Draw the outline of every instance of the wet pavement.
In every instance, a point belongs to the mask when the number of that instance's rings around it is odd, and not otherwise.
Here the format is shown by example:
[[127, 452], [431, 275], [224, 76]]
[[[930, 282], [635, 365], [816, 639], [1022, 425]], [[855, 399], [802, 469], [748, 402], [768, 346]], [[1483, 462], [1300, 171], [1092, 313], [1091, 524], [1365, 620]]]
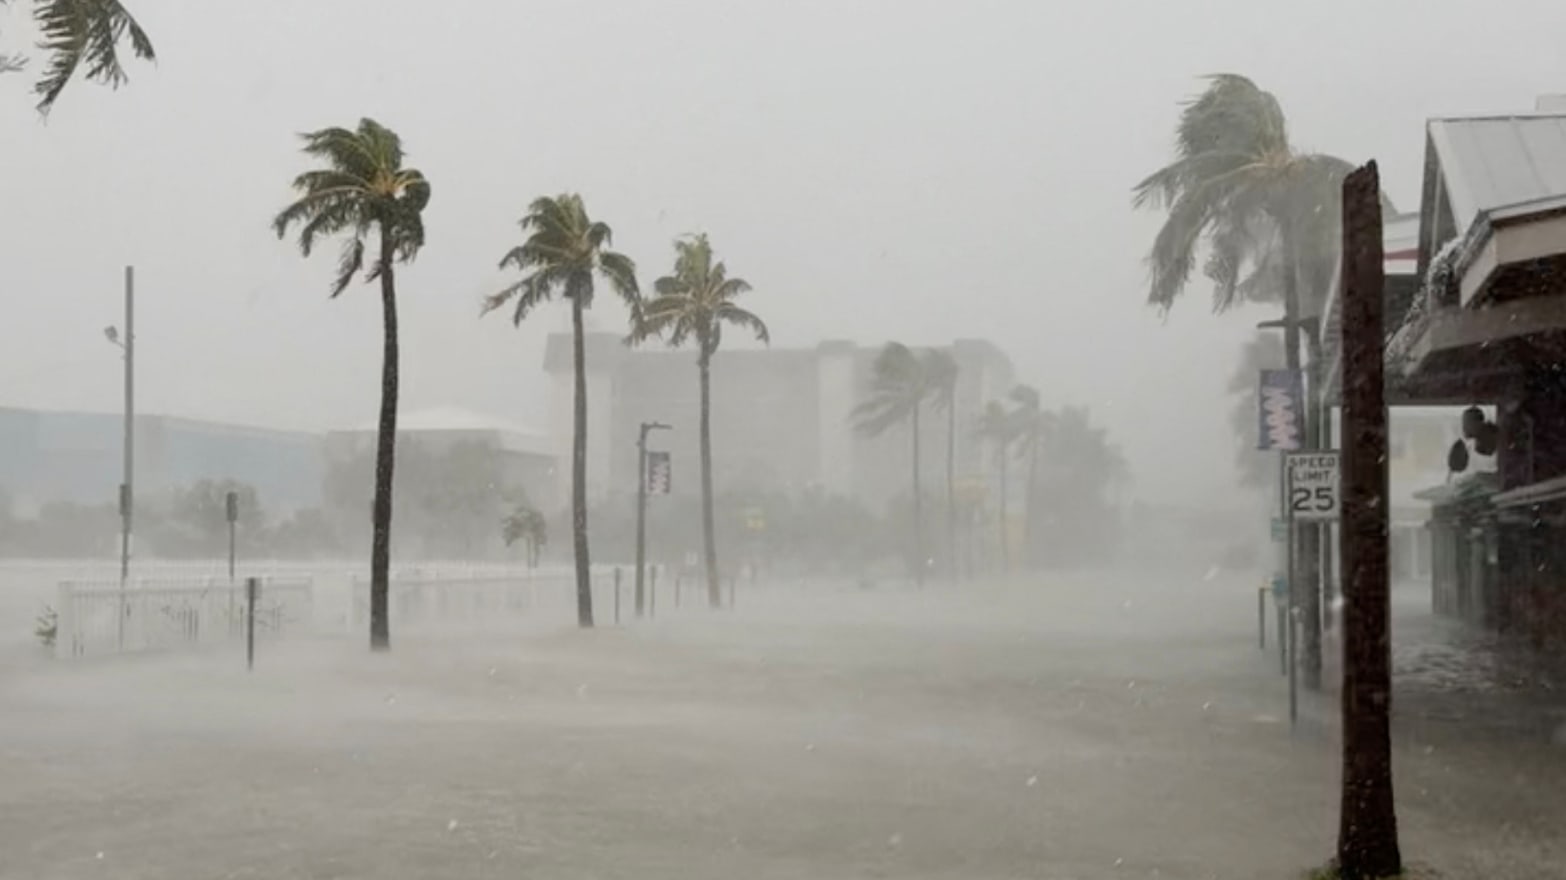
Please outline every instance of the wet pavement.
[[[357, 638], [271, 648], [251, 676], [231, 653], [36, 668], [0, 678], [0, 878], [329, 877], [567, 877], [1291, 878], [1330, 855], [1336, 828], [1338, 748], [1332, 695], [1306, 695], [1301, 726], [1291, 732], [1275, 655], [1256, 650], [1254, 587], [1240, 578], [1163, 571], [1043, 576], [1001, 586], [861, 590], [781, 585], [742, 591], [737, 612], [688, 609], [634, 626], [436, 640], [399, 639], [391, 656], [368, 657]], [[1566, 878], [1566, 752], [1538, 727], [1555, 710], [1529, 689], [1488, 687], [1504, 663], [1477, 677], [1442, 647], [1441, 623], [1400, 616], [1395, 764], [1405, 853], [1453, 878]]]

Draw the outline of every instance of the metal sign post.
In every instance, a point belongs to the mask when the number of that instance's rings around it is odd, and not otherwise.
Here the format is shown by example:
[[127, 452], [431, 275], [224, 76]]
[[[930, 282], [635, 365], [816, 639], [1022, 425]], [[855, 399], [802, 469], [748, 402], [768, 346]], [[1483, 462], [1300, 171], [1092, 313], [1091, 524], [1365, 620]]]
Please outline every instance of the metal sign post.
[[1296, 619], [1298, 614], [1297, 599], [1294, 589], [1294, 557], [1296, 524], [1300, 522], [1330, 522], [1338, 519], [1341, 508], [1339, 455], [1335, 452], [1284, 452], [1282, 460], [1283, 504], [1288, 521], [1289, 619], [1289, 699], [1291, 725], [1297, 720], [1297, 685], [1298, 671]]

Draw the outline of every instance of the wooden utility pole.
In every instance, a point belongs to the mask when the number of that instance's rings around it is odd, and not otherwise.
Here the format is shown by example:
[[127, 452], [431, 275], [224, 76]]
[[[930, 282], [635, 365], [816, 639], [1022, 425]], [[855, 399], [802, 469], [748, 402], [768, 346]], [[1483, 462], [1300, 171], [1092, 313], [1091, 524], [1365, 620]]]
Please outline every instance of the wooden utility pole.
[[1379, 880], [1402, 872], [1393, 793], [1390, 735], [1391, 674], [1389, 621], [1387, 413], [1384, 390], [1383, 353], [1383, 234], [1378, 170], [1373, 161], [1345, 177], [1342, 199], [1343, 385], [1343, 485], [1341, 585], [1344, 591], [1342, 717], [1342, 792], [1337, 860], [1342, 880]]

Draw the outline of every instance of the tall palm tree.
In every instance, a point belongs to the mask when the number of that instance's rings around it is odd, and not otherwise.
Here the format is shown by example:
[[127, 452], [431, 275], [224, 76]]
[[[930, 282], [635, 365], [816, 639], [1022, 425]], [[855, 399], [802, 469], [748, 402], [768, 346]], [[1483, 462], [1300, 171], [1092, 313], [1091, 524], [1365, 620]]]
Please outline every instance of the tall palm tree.
[[486, 299], [484, 309], [486, 313], [514, 300], [513, 323], [519, 324], [536, 307], [560, 295], [571, 302], [575, 380], [572, 479], [572, 522], [579, 625], [585, 629], [593, 626], [586, 498], [587, 402], [584, 329], [584, 311], [592, 306], [596, 277], [602, 277], [616, 294], [630, 306], [634, 316], [641, 307], [633, 260], [611, 249], [612, 231], [608, 225], [591, 219], [579, 194], [562, 194], [555, 197], [542, 197], [533, 201], [519, 225], [528, 238], [502, 258], [500, 268], [513, 267], [527, 274], [520, 280]]
[[[1187, 286], [1199, 244], [1205, 240], [1210, 252], [1203, 271], [1214, 283], [1214, 311], [1222, 311], [1242, 301], [1281, 301], [1284, 311], [1285, 353], [1288, 369], [1299, 370], [1301, 319], [1319, 313], [1335, 258], [1340, 185], [1352, 165], [1334, 156], [1296, 151], [1288, 139], [1286, 120], [1277, 99], [1243, 76], [1224, 74], [1210, 77], [1207, 90], [1184, 107], [1176, 131], [1176, 159], [1135, 185], [1134, 206], [1167, 209], [1167, 218], [1149, 253], [1150, 303], [1166, 311]], [[1316, 530], [1305, 529], [1301, 549], [1300, 595], [1305, 637], [1301, 661], [1306, 687], [1319, 688], [1321, 671]], [[1311, 398], [1320, 386], [1319, 335], [1312, 333]], [[1307, 442], [1314, 444], [1318, 414], [1306, 413]], [[1301, 304], [1301, 281], [1306, 280], [1309, 303]]]
[[[431, 196], [430, 184], [418, 170], [403, 167], [404, 152], [398, 134], [367, 117], [355, 129], [327, 128], [302, 135], [304, 153], [325, 166], [299, 174], [291, 186], [300, 196], [273, 219], [273, 230], [281, 240], [297, 224], [301, 252], [308, 258], [318, 237], [346, 234], [330, 296], [336, 298], [363, 269], [366, 281], [379, 280], [383, 315], [383, 355], [372, 514], [371, 582], [371, 650], [389, 649], [389, 625], [387, 601], [399, 377], [399, 348], [394, 264], [413, 260], [426, 240], [422, 214]], [[366, 240], [373, 232], [377, 238], [374, 261], [365, 267]]]
[[957, 506], [956, 495], [955, 450], [957, 426], [956, 395], [959, 365], [950, 351], [942, 349], [931, 349], [925, 352], [922, 365], [926, 382], [932, 395], [932, 404], [947, 416], [945, 458], [947, 549], [949, 575], [954, 584], [957, 579]]
[[[119, 0], [34, 0], [32, 14], [41, 37], [39, 47], [49, 55], [44, 72], [34, 86], [39, 113], [47, 114], [77, 71], [85, 65], [88, 79], [116, 87], [126, 81], [127, 75], [121, 62], [121, 43], [128, 43], [131, 54], [139, 59], [155, 60], [155, 52], [149, 37]], [[19, 70], [26, 64], [26, 58], [14, 55], [0, 55], [0, 72]], [[0, 0], [1, 7], [10, 0]]]
[[656, 296], [644, 303], [630, 338], [635, 344], [654, 336], [664, 336], [669, 345], [678, 347], [691, 340], [696, 344], [700, 397], [700, 422], [699, 435], [705, 570], [710, 605], [715, 608], [722, 604], [715, 542], [712, 475], [710, 377], [711, 360], [721, 342], [723, 325], [730, 324], [751, 331], [760, 342], [770, 343], [769, 330], [758, 316], [734, 303], [736, 298], [752, 288], [743, 278], [729, 278], [724, 262], [715, 262], [708, 236], [703, 234], [675, 241], [676, 260], [672, 274], [655, 281]]
[[999, 401], [989, 401], [980, 416], [975, 429], [977, 436], [991, 445], [993, 460], [996, 464], [999, 488], [998, 499], [999, 537], [1003, 571], [1009, 571], [1011, 556], [1007, 522], [1009, 486], [1008, 473], [1008, 461], [1012, 453], [1012, 446], [1016, 438], [1016, 419]]
[[1034, 386], [1020, 383], [1012, 389], [1008, 396], [1014, 406], [1011, 415], [1013, 422], [1013, 441], [1020, 456], [1025, 458], [1027, 466], [1026, 477], [1024, 532], [1029, 549], [1036, 545], [1038, 523], [1039, 499], [1038, 472], [1039, 454], [1047, 442], [1053, 415], [1042, 408], [1040, 394]]
[[852, 415], [857, 430], [868, 436], [879, 436], [894, 425], [907, 424], [911, 443], [912, 528], [909, 561], [916, 585], [923, 585], [924, 568], [921, 472], [920, 416], [921, 404], [930, 391], [922, 359], [903, 343], [888, 342], [878, 354], [873, 365], [870, 395], [853, 410]]

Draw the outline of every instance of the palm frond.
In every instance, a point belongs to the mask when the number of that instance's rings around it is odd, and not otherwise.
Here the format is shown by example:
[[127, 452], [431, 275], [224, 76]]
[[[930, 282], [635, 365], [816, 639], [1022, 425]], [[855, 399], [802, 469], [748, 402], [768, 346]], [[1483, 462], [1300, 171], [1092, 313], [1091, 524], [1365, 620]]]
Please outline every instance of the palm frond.
[[635, 307], [639, 300], [639, 290], [635, 274], [635, 265], [633, 260], [622, 253], [611, 251], [601, 251], [598, 255], [598, 270], [609, 282], [612, 289], [629, 305]]
[[757, 340], [765, 344], [770, 344], [770, 337], [768, 328], [760, 317], [749, 311], [727, 302], [721, 302], [713, 312], [714, 324], [725, 323], [746, 328], [753, 332]]
[[40, 97], [36, 108], [46, 116], [77, 71], [85, 65], [85, 77], [116, 88], [128, 79], [120, 58], [120, 44], [127, 41], [134, 58], [155, 61], [155, 51], [147, 34], [118, 0], [35, 0], [33, 15], [41, 36], [39, 47], [48, 53], [47, 67], [33, 90]]
[[343, 292], [363, 266], [364, 252], [364, 241], [362, 237], [356, 236], [345, 242], [339, 258], [337, 274], [331, 289], [330, 298], [336, 298]]
[[[665, 293], [644, 302], [634, 318], [632, 330], [627, 339], [630, 344], [638, 344], [655, 336], [665, 336], [671, 332], [678, 333], [678, 338], [682, 341], [685, 333], [679, 331], [678, 325], [686, 319], [691, 307], [690, 297], [676, 293]], [[675, 338], [668, 338], [670, 345], [679, 345]]]
[[870, 437], [880, 436], [893, 426], [908, 420], [912, 410], [907, 399], [896, 395], [873, 395], [853, 408], [850, 418], [856, 430], [860, 433]]

